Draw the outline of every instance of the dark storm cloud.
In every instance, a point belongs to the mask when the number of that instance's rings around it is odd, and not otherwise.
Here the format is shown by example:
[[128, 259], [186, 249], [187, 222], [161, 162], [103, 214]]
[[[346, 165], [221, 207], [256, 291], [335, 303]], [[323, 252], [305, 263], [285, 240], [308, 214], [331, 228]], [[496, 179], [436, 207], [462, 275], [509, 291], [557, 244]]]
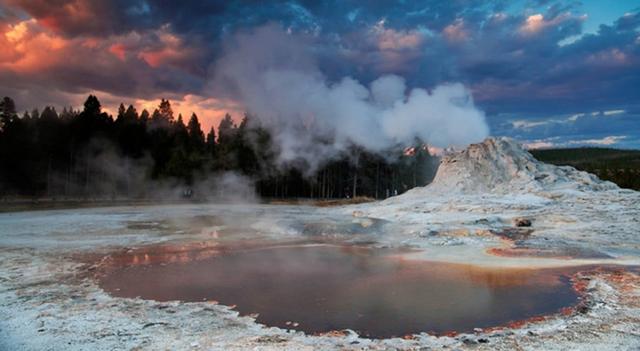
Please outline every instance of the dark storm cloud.
[[147, 27], [150, 23], [148, 9], [144, 0], [7, 0], [8, 5], [21, 10], [42, 23], [46, 26], [67, 36], [85, 35], [102, 36], [123, 33], [133, 29]]

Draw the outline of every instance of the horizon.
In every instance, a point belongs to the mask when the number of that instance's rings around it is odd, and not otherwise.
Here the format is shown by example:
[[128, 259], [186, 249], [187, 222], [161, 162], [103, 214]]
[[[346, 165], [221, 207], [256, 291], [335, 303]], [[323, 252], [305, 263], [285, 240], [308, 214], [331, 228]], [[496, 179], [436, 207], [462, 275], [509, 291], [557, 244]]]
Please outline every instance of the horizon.
[[[558, 144], [559, 145], [548, 144], [550, 145], [536, 143], [535, 141], [530, 143], [514, 138], [522, 143], [523, 147], [528, 150], [543, 150], [566, 149], [579, 149], [583, 148], [598, 149], [640, 151], [640, 145], [634, 145], [628, 146], [611, 143], [599, 143], [595, 142], [582, 144], [578, 143]], [[55, 109], [58, 114], [64, 110], [77, 113], [81, 111], [83, 107], [63, 106], [60, 112], [55, 106], [43, 106]], [[115, 122], [118, 112], [114, 113], [111, 111], [117, 111], [119, 107], [113, 108], [102, 106], [102, 112], [106, 112]], [[144, 107], [140, 109], [134, 105], [127, 105], [120, 103], [126, 108], [130, 106], [134, 107], [139, 113], [146, 110], [151, 115], [154, 111], [158, 109], [158, 106], [148, 108]], [[184, 123], [194, 114], [202, 121], [203, 117], [192, 111], [187, 114], [180, 111], [176, 114], [182, 115]], [[206, 133], [213, 127], [217, 136], [218, 134], [218, 125], [207, 125], [203, 123], [202, 131]], [[229, 114], [237, 125], [243, 117], [238, 116], [234, 116], [230, 113], [223, 111], [223, 116]], [[24, 113], [30, 113], [35, 109], [27, 109]], [[492, 135], [489, 137], [499, 137], [499, 135]], [[18, 114], [21, 118], [24, 115], [18, 112]], [[430, 152], [434, 155], [438, 155], [438, 153]], [[165, 98], [161, 98], [157, 101], [159, 102]], [[40, 108], [35, 108], [41, 112]], [[176, 116], [176, 121], [178, 117]]]

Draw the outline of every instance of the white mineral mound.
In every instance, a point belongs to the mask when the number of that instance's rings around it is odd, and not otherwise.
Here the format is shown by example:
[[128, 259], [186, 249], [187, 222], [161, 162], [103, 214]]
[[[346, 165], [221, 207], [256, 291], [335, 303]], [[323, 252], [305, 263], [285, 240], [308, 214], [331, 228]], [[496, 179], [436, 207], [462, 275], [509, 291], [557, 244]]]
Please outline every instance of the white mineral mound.
[[537, 193], [558, 190], [595, 191], [618, 189], [614, 183], [598, 179], [595, 175], [581, 171], [569, 166], [555, 166], [538, 161], [518, 143], [508, 138], [500, 137], [487, 139], [481, 143], [471, 145], [465, 150], [444, 156], [433, 182], [425, 188], [432, 192], [492, 193], [499, 194]]
[[[631, 262], [638, 262], [640, 243], [638, 232], [638, 219], [640, 215], [640, 192], [619, 188], [613, 183], [601, 180], [591, 174], [566, 166], [555, 166], [540, 162], [513, 140], [505, 138], [489, 138], [462, 151], [449, 154], [443, 157], [434, 181], [427, 186], [413, 189], [401, 195], [389, 198], [382, 202], [363, 204], [357, 210], [358, 215], [388, 220], [398, 226], [381, 237], [391, 245], [400, 242], [426, 249], [428, 259], [454, 260], [496, 263], [494, 256], [486, 255], [484, 250], [493, 238], [485, 236], [493, 230], [514, 226], [514, 219], [523, 217], [532, 221], [534, 232], [528, 240], [529, 244], [547, 250], [579, 250], [596, 250], [614, 257], [632, 257]], [[352, 206], [345, 209], [354, 212]], [[525, 266], [534, 263], [528, 260]], [[448, 251], [445, 247], [456, 247]]]

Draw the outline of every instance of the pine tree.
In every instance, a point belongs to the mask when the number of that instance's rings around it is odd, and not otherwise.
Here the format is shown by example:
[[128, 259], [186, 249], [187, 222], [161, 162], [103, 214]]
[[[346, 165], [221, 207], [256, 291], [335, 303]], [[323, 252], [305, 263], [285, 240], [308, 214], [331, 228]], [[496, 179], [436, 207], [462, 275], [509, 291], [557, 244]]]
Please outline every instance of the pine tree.
[[235, 142], [237, 128], [229, 114], [226, 114], [219, 124], [218, 131], [218, 154], [217, 152], [218, 160], [218, 165], [220, 169], [227, 170], [231, 170], [237, 168]]
[[174, 145], [183, 149], [186, 150], [188, 149], [188, 145], [189, 137], [188, 131], [183, 121], [183, 118], [181, 114], [179, 114], [178, 118], [173, 125], [173, 131], [175, 140]]
[[215, 130], [212, 125], [206, 139], [206, 149], [210, 162], [210, 168], [213, 170], [217, 169], [218, 165], [217, 164], [217, 147]]
[[258, 165], [256, 153], [254, 149], [255, 138], [253, 134], [253, 130], [250, 129], [249, 124], [249, 119], [248, 115], [245, 115], [237, 129], [234, 141], [234, 148], [236, 151], [237, 165], [241, 172], [248, 175], [252, 175], [256, 173], [258, 169]]
[[123, 112], [123, 117], [126, 122], [131, 123], [136, 122], [138, 119], [138, 114], [135, 108], [131, 105], [130, 104], [124, 113]]
[[13, 100], [9, 97], [4, 97], [0, 102], [0, 129], [4, 129], [4, 127], [12, 122], [17, 116], [15, 104]]
[[116, 122], [124, 122], [126, 109], [125, 111], [125, 106], [121, 103], [119, 106], [117, 115]]
[[150, 117], [149, 112], [145, 109], [142, 111], [139, 118], [141, 122], [142, 123], [146, 124], [149, 121]]
[[84, 108], [83, 113], [87, 116], [96, 116], [100, 114], [101, 112], [101, 105], [99, 101], [96, 96], [90, 94], [84, 104]]
[[172, 108], [170, 103], [169, 100], [161, 99], [161, 102], [159, 106], [159, 110], [160, 116], [164, 119], [169, 122], [173, 122], [174, 121], [174, 117]]
[[54, 107], [49, 106], [45, 106], [45, 107], [40, 115], [40, 119], [43, 120], [47, 120], [54, 121], [58, 119], [58, 115]]
[[203, 151], [205, 143], [205, 137], [203, 131], [201, 130], [201, 126], [197, 116], [195, 113], [192, 113], [187, 127], [189, 135], [190, 145], [192, 149], [198, 152]]
[[218, 144], [227, 146], [227, 145], [231, 144], [235, 135], [236, 130], [236, 126], [233, 121], [230, 115], [227, 113], [221, 121], [218, 128]]
[[31, 118], [36, 120], [39, 119], [40, 115], [39, 110], [36, 108], [34, 108], [31, 112]]

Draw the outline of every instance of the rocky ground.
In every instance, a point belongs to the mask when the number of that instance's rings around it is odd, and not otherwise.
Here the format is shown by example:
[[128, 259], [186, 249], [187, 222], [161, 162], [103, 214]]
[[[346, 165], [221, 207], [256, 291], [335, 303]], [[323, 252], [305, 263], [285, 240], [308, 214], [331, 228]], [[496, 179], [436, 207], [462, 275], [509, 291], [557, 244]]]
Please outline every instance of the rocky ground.
[[[640, 350], [640, 260], [640, 193], [621, 189], [581, 171], [539, 163], [512, 141], [505, 139], [489, 139], [462, 152], [444, 157], [434, 183], [382, 202], [332, 208], [304, 206], [230, 205], [133, 206], [127, 207], [5, 213], [0, 215], [0, 315], [0, 349], [5, 350], [257, 349], [362, 349], [585, 350]], [[580, 304], [555, 315], [468, 334], [440, 336], [421, 334], [412, 337], [381, 340], [367, 340], [347, 330], [311, 337], [300, 332], [264, 327], [226, 307], [211, 303], [159, 302], [111, 297], [99, 288], [93, 276], [101, 257], [115, 251], [161, 243], [176, 245], [200, 243], [214, 244], [247, 240], [280, 241], [313, 240], [318, 238], [388, 247], [406, 246], [421, 249], [407, 255], [407, 259], [421, 259], [499, 267], [546, 267], [564, 265], [591, 265], [573, 277], [574, 287], [584, 295]]]

